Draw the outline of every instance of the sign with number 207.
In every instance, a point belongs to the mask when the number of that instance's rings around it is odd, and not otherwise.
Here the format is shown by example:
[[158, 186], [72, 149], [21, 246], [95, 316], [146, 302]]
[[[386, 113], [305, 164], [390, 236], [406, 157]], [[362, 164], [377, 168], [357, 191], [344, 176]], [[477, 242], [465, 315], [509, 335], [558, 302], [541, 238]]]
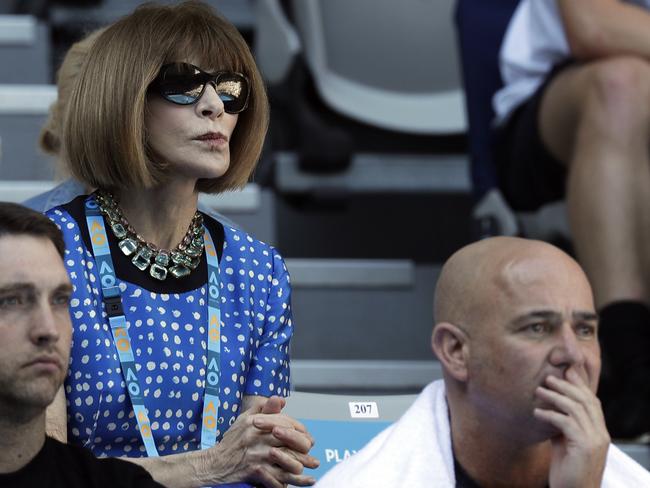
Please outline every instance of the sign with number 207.
[[350, 414], [351, 418], [378, 418], [379, 416], [378, 408], [376, 402], [349, 402], [349, 406]]

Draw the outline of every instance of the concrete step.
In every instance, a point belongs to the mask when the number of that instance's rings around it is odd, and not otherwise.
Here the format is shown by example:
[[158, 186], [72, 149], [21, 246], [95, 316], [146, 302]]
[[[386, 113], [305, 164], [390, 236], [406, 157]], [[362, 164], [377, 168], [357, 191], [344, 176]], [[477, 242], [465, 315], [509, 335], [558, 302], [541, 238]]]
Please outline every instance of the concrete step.
[[[78, 24], [82, 27], [89, 24], [106, 25], [115, 21], [124, 16], [129, 14], [139, 5], [146, 2], [142, 0], [104, 0], [99, 6], [90, 8], [55, 5], [51, 10], [51, 22], [55, 25], [67, 25]], [[235, 25], [240, 29], [251, 29], [254, 24], [253, 8], [250, 0], [206, 0], [206, 3], [210, 4]], [[168, 0], [160, 3], [175, 3]]]
[[430, 336], [433, 324], [432, 311], [433, 293], [439, 270], [436, 265], [417, 265], [409, 260], [287, 259], [287, 266], [292, 276], [293, 295], [292, 300], [295, 328], [292, 346], [292, 358], [303, 360], [387, 360], [430, 361], [434, 358], [430, 346]]
[[358, 359], [344, 360], [326, 360], [292, 359], [291, 366], [291, 376], [292, 388], [298, 391], [309, 392], [363, 394], [410, 394], [419, 392], [422, 388], [432, 381], [442, 378], [440, 363], [433, 358], [428, 360], [362, 360]]
[[330, 174], [318, 174], [306, 173], [299, 168], [297, 154], [290, 152], [277, 152], [276, 157], [276, 167], [275, 171], [277, 187], [280, 192], [293, 193], [306, 193], [333, 190], [340, 192], [360, 193], [393, 192], [419, 193], [424, 192], [449, 193], [469, 193], [471, 189], [468, 157], [464, 154], [450, 155], [388, 154], [358, 154], [354, 155], [349, 168], [343, 171]]
[[38, 147], [38, 138], [41, 128], [45, 123], [50, 105], [56, 100], [56, 86], [44, 84], [27, 85], [19, 84], [0, 84], [0, 180], [51, 180], [54, 175], [54, 160], [40, 151]]
[[[239, 192], [228, 192], [217, 195], [201, 194], [199, 198], [202, 205], [208, 207], [224, 216], [236, 226], [245, 230], [264, 242], [275, 244], [276, 240], [274, 204], [274, 197], [271, 190], [262, 188], [252, 182]], [[58, 182], [50, 180], [0, 180], [0, 200], [19, 203], [52, 189]]]
[[49, 83], [51, 78], [49, 27], [44, 23], [38, 21], [35, 17], [27, 15], [0, 15], [0, 65], [4, 68], [0, 69], [0, 83], [40, 84]]

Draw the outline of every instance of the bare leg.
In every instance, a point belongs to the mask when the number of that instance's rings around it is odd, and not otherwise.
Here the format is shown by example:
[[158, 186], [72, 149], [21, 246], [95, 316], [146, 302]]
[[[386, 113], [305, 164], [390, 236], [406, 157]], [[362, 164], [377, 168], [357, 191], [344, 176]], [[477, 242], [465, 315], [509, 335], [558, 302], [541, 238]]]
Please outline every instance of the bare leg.
[[648, 281], [650, 274], [649, 259], [645, 256], [650, 255], [650, 162], [648, 152], [650, 133], [650, 64], [640, 59], [627, 57], [608, 59], [574, 67], [560, 74], [549, 86], [543, 99], [540, 120], [542, 140], [553, 154], [568, 165], [567, 202], [571, 227], [577, 254], [592, 283], [597, 307], [619, 300], [650, 301]]

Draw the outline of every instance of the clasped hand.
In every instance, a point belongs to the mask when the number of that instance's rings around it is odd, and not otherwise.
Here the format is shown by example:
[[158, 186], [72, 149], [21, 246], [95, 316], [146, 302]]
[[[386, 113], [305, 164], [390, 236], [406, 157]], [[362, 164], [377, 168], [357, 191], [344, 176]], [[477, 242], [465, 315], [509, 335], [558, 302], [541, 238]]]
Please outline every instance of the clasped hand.
[[221, 473], [217, 482], [222, 483], [244, 482], [261, 485], [267, 488], [282, 488], [289, 484], [300, 486], [311, 486], [316, 482], [313, 477], [303, 474], [304, 468], [317, 468], [320, 462], [308, 454], [314, 443], [314, 439], [302, 424], [281, 412], [285, 404], [285, 399], [278, 397], [271, 397], [262, 404], [258, 404], [243, 412], [224, 435], [222, 441], [213, 448], [211, 461], [222, 469], [214, 470]]

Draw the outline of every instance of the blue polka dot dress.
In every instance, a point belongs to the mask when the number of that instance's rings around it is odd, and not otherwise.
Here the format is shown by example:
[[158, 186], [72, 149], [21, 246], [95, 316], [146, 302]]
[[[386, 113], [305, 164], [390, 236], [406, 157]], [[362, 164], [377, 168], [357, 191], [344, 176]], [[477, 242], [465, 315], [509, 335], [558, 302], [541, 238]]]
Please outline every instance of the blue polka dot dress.
[[[159, 454], [166, 455], [200, 448], [202, 410], [206, 371], [207, 311], [207, 267], [204, 255], [200, 266], [186, 278], [157, 281], [135, 268], [117, 249], [115, 239], [109, 231], [108, 235], [140, 382]], [[219, 268], [222, 324], [221, 347], [221, 391], [217, 442], [238, 416], [244, 395], [287, 396], [289, 391], [289, 344], [292, 334], [289, 276], [281, 256], [270, 246], [255, 240], [242, 231], [226, 227], [204, 214], [205, 223], [220, 252]], [[63, 231], [66, 244], [65, 264], [73, 285], [70, 309], [73, 327], [73, 340], [69, 371], [65, 386], [67, 405], [69, 442], [89, 448], [96, 456], [146, 456], [125, 384], [102, 300], [101, 289], [83, 212], [86, 197], [82, 196], [63, 206], [52, 209], [46, 213]]]

